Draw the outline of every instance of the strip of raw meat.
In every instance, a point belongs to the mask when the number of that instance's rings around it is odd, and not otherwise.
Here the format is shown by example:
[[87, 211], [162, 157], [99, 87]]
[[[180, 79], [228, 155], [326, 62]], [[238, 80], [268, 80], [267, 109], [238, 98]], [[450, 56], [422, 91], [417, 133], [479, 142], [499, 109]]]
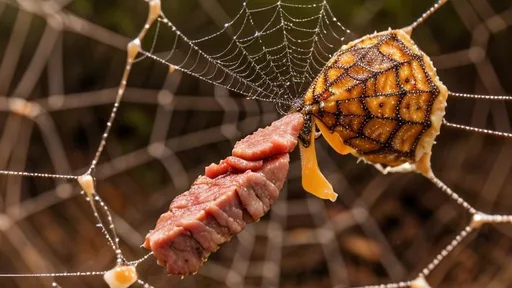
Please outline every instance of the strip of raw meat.
[[[213, 164], [206, 168], [206, 176], [199, 176], [188, 191], [176, 197], [170, 205], [169, 210], [160, 217], [154, 230], [150, 231], [146, 237], [144, 246], [152, 251], [160, 264], [166, 267], [169, 274], [184, 275], [197, 272], [211, 252], [215, 252], [221, 244], [229, 241], [231, 237], [242, 231], [246, 224], [260, 219], [270, 208], [273, 202], [277, 199], [286, 179], [289, 166], [289, 155], [286, 153], [292, 151], [297, 143], [296, 139], [303, 121], [296, 113], [275, 122], [270, 126], [260, 130], [237, 143], [239, 150], [251, 146], [249, 153], [234, 153], [218, 164]], [[266, 145], [262, 138], [270, 141]], [[248, 155], [250, 159], [242, 158]], [[257, 141], [259, 136], [261, 141]]]
[[304, 124], [302, 114], [298, 113], [293, 113], [274, 122], [268, 127], [258, 129], [257, 131], [241, 140], [236, 143], [232, 152], [232, 155], [239, 158], [251, 161], [264, 159], [272, 156], [291, 152], [297, 144], [297, 137]]

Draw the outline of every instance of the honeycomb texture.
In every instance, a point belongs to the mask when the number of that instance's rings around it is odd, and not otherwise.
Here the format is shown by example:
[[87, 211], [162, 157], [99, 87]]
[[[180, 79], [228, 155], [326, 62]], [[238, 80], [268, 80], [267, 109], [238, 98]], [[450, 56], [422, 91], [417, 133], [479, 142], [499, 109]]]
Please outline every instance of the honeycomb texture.
[[305, 105], [311, 114], [323, 122], [333, 133], [337, 133], [346, 145], [353, 149], [353, 154], [373, 163], [396, 166], [406, 163], [417, 163], [427, 153], [427, 163], [429, 167], [430, 151], [435, 137], [438, 133], [446, 104], [447, 89], [439, 80], [429, 58], [419, 50], [407, 34], [400, 30], [390, 30], [359, 39], [341, 48], [327, 64], [308, 90], [305, 96]]

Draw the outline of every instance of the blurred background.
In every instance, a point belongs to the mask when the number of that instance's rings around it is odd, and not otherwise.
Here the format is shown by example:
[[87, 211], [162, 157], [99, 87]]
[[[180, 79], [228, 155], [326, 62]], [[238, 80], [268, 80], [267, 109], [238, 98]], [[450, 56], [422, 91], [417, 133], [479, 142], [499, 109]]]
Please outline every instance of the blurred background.
[[[171, 277], [150, 257], [138, 266], [140, 278], [156, 287], [348, 287], [413, 280], [471, 220], [470, 214], [421, 176], [410, 174], [383, 175], [351, 156], [341, 157], [319, 140], [319, 164], [339, 195], [336, 204], [320, 200], [304, 192], [300, 185], [299, 154], [294, 151], [287, 184], [271, 211], [260, 222], [250, 225], [238, 236], [215, 253], [197, 275], [184, 278]], [[36, 0], [2, 1], [0, 8], [0, 170], [75, 175], [84, 173], [94, 156], [114, 101], [125, 63], [127, 43], [138, 34], [147, 17], [147, 3], [142, 0]], [[140, 247], [146, 234], [176, 195], [185, 191], [206, 166], [227, 156], [237, 140], [280, 117], [273, 103], [252, 100], [178, 71], [169, 74], [169, 67], [151, 59], [143, 59], [135, 64], [111, 135], [96, 171], [98, 192], [112, 211], [124, 254], [132, 261], [148, 253]], [[115, 257], [94, 220], [89, 204], [81, 197], [79, 184], [71, 180], [9, 176], [0, 176], [0, 273], [40, 273], [108, 270], [114, 265]], [[413, 33], [413, 39], [432, 59], [442, 80], [451, 91], [500, 95], [512, 95], [510, 72], [512, 60], [512, 2], [500, 0], [452, 0]], [[436, 175], [478, 210], [488, 213], [512, 214], [511, 186], [512, 146], [510, 141], [443, 128], [433, 152], [432, 165]], [[504, 225], [485, 226], [462, 242], [427, 278], [432, 287], [512, 287], [512, 228]], [[375, 31], [406, 26], [416, 19], [433, 4], [432, 0], [334, 0], [328, 2], [338, 21], [353, 32], [346, 39], [353, 39]], [[163, 13], [187, 38], [196, 39], [217, 32], [242, 9], [242, 2], [230, 0], [167, 0], [163, 2]], [[512, 103], [449, 99], [446, 119], [451, 122], [510, 133]], [[105, 287], [102, 276], [44, 278], [32, 277], [0, 278], [0, 287], [46, 287], [54, 280], [63, 287]], [[143, 44], [149, 52], [156, 34], [155, 54], [172, 48], [169, 27], [153, 28]], [[255, 7], [276, 4], [276, 0], [251, 0]], [[319, 1], [292, 0], [288, 3], [309, 4]], [[304, 17], [319, 10], [309, 10], [295, 16]]]

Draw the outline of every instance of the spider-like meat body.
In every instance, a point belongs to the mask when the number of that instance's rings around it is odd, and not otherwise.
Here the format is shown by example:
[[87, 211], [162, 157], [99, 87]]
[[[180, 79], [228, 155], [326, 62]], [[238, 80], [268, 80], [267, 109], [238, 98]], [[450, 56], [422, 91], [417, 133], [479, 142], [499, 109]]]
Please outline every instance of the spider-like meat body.
[[303, 151], [311, 148], [316, 124], [327, 142], [341, 154], [351, 154], [373, 164], [383, 172], [382, 166], [391, 167], [407, 166], [412, 170], [428, 175], [431, 173], [430, 162], [431, 151], [435, 138], [439, 133], [445, 111], [448, 90], [438, 78], [436, 70], [428, 56], [420, 50], [404, 30], [390, 30], [363, 37], [344, 46], [333, 56], [307, 90], [300, 108], [306, 121], [300, 136]]

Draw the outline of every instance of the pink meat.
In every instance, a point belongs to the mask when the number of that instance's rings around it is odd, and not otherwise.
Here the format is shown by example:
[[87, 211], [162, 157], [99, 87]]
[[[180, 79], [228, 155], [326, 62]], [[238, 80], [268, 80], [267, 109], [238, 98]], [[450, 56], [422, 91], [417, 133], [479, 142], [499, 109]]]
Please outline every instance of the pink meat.
[[[213, 164], [205, 169], [206, 176], [199, 176], [188, 191], [176, 197], [170, 204], [169, 211], [163, 214], [156, 223], [155, 229], [149, 232], [143, 246], [152, 251], [159, 264], [166, 267], [169, 274], [184, 275], [197, 272], [211, 253], [216, 251], [220, 245], [228, 241], [243, 229], [247, 223], [259, 220], [270, 208], [273, 202], [278, 198], [280, 190], [285, 182], [289, 166], [289, 152], [293, 150], [297, 142], [296, 138], [303, 122], [301, 114], [292, 114], [249, 136], [237, 143], [239, 149], [250, 149], [249, 153], [234, 153], [218, 164]], [[258, 141], [257, 136], [269, 140], [269, 135], [273, 135], [270, 142]], [[256, 145], [252, 148], [246, 148], [252, 145]]]
[[271, 157], [277, 155], [291, 152], [295, 147], [297, 143], [297, 138], [299, 133], [303, 126], [303, 116], [299, 113], [293, 113], [282, 118], [274, 122], [268, 127], [259, 129], [251, 135], [237, 142], [232, 152], [232, 155], [250, 161], [259, 160]]
[[217, 164], [212, 163], [207, 167], [205, 169], [205, 176], [212, 179], [220, 175], [226, 174], [226, 173], [231, 171], [236, 172], [253, 171], [257, 171], [263, 167], [263, 160], [253, 161], [249, 161], [236, 157], [232, 156], [228, 156], [227, 158], [221, 161]]
[[225, 174], [229, 172], [231, 168], [230, 168], [229, 164], [222, 160], [219, 164], [213, 163], [206, 167], [205, 170], [205, 176], [212, 179], [220, 175], [221, 175]]
[[276, 157], [265, 162], [265, 164], [259, 172], [265, 175], [265, 178], [271, 182], [277, 189], [279, 191], [281, 190], [285, 182], [288, 171], [289, 165], [283, 161], [284, 156], [288, 164], [289, 158], [289, 154], [283, 154], [283, 155]]
[[237, 157], [231, 156], [229, 156], [224, 160], [233, 170], [238, 171], [255, 171], [260, 170], [263, 166], [263, 160], [250, 161], [246, 160]]

